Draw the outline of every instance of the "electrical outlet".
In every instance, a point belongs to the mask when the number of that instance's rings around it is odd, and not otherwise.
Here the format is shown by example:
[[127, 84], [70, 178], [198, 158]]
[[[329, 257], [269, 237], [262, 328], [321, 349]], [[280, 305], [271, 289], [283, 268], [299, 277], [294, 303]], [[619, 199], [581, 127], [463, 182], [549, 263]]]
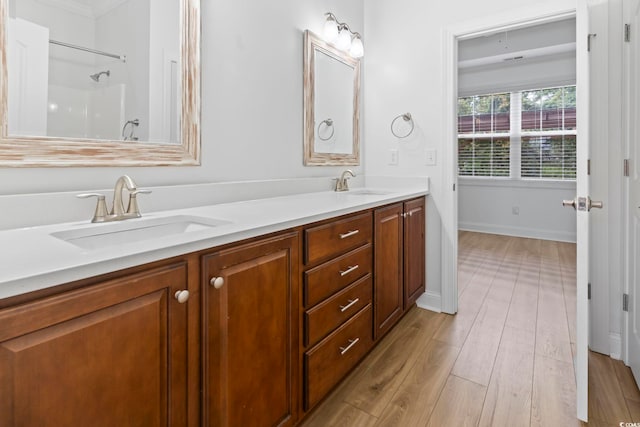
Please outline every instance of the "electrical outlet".
[[389, 165], [394, 165], [394, 166], [399, 164], [399, 153], [398, 149], [390, 149], [389, 152]]
[[424, 151], [425, 155], [425, 165], [431, 166], [436, 165], [436, 150], [434, 149], [427, 149]]
[[515, 215], [519, 215], [519, 207], [517, 206], [513, 206], [512, 209], [512, 214]]

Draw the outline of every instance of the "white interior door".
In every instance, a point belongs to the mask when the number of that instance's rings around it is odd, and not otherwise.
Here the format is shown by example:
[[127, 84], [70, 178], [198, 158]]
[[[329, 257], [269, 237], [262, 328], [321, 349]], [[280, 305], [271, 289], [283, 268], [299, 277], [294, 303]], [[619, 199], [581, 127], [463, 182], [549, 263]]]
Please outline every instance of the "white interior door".
[[629, 246], [628, 254], [629, 276], [629, 287], [628, 292], [630, 301], [627, 327], [628, 357], [627, 361], [631, 368], [637, 384], [640, 377], [640, 317], [638, 311], [640, 304], [640, 176], [640, 149], [639, 145], [640, 131], [640, 69], [640, 38], [638, 32], [640, 28], [640, 0], [634, 0], [630, 2], [629, 19], [631, 26], [630, 38], [628, 46], [628, 72], [627, 87], [628, 100], [627, 109], [628, 113], [627, 120], [630, 164], [629, 195]]
[[49, 29], [27, 21], [17, 18], [9, 20], [8, 43], [8, 85], [8, 135], [46, 136], [47, 132], [48, 66], [49, 46]]
[[576, 376], [576, 398], [577, 418], [587, 422], [588, 412], [588, 344], [589, 322], [588, 287], [589, 277], [589, 212], [592, 206], [589, 189], [588, 165], [590, 149], [589, 130], [590, 95], [589, 56], [590, 35], [589, 26], [589, 0], [577, 1], [577, 13], [576, 17], [577, 29], [577, 48], [576, 52], [577, 68], [577, 146], [576, 159], [577, 163], [576, 188], [576, 198], [573, 202], [576, 209], [577, 221], [577, 301], [575, 370]]

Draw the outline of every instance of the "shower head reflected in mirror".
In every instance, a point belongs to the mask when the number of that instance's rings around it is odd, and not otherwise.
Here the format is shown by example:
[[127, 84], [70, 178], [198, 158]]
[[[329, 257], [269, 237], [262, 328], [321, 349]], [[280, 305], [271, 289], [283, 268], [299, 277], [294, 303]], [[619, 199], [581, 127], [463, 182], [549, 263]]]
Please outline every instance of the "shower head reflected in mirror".
[[110, 70], [105, 70], [91, 75], [89, 76], [93, 81], [98, 82], [100, 81], [100, 77], [103, 75], [110, 76]]

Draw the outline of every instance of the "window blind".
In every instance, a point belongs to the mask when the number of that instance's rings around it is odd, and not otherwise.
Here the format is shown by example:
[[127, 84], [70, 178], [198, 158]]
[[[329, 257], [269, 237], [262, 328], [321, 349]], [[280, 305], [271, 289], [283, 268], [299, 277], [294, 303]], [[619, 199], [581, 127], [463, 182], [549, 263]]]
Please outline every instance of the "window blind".
[[471, 138], [459, 138], [459, 175], [464, 176], [493, 177], [510, 177], [510, 140], [508, 136], [505, 137]]
[[458, 130], [460, 135], [459, 144], [459, 176], [510, 177], [510, 119], [511, 101], [509, 93], [487, 95], [458, 98]]
[[520, 111], [522, 133], [521, 146], [521, 178], [526, 179], [546, 179], [575, 180], [576, 172], [576, 86], [563, 87], [526, 91], [522, 91]]
[[521, 159], [521, 177], [524, 179], [548, 179], [575, 180], [576, 176], [576, 137], [571, 135], [559, 135], [557, 136], [531, 136], [522, 138]]
[[496, 177], [513, 177], [519, 179], [540, 179], [575, 180], [576, 168], [576, 97], [575, 86], [540, 89], [517, 92], [462, 97], [458, 99], [458, 129], [459, 135], [458, 146], [459, 176]]

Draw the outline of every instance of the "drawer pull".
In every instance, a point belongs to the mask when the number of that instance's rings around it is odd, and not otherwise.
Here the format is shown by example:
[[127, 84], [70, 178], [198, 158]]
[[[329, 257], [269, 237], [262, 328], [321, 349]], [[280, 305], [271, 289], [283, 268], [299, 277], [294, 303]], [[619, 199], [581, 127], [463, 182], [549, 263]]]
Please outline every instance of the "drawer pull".
[[357, 298], [353, 300], [348, 300], [348, 304], [344, 306], [342, 305], [339, 306], [341, 312], [345, 312], [346, 311], [354, 305], [358, 303], [359, 302], [359, 298]]
[[349, 344], [348, 346], [339, 348], [340, 350], [341, 355], [343, 355], [347, 353], [359, 340], [359, 338], [356, 338], [352, 340], [348, 340]]
[[359, 233], [361, 231], [357, 229], [355, 230], [349, 231], [346, 233], [340, 234], [340, 239], [344, 239], [355, 235]]
[[350, 273], [358, 269], [359, 267], [359, 265], [353, 265], [355, 266], [350, 266], [346, 269], [348, 270], [340, 271], [340, 274], [342, 277], [349, 274]]

